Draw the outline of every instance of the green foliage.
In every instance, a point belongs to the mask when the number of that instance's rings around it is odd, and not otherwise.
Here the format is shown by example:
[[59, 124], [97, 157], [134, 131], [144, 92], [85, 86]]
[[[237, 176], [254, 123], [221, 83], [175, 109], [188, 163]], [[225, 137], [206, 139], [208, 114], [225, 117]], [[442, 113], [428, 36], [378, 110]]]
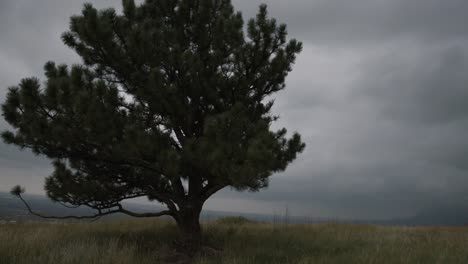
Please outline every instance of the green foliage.
[[55, 201], [76, 205], [86, 205], [99, 210], [118, 206], [123, 199], [142, 196], [165, 203], [175, 213], [175, 203], [181, 208], [199, 208], [215, 192], [225, 187], [255, 191], [268, 185], [268, 177], [285, 169], [306, 146], [296, 132], [288, 139], [286, 129], [271, 131], [270, 126], [277, 118], [270, 113], [274, 102], [265, 100], [285, 87], [285, 79], [302, 47], [299, 41], [287, 39], [286, 26], [268, 17], [266, 5], [261, 5], [257, 17], [248, 21], [245, 34], [242, 15], [235, 11], [229, 0], [182, 0], [146, 1], [138, 6], [131, 0], [123, 0], [123, 14], [117, 14], [114, 9], [97, 10], [90, 4], [85, 4], [81, 15], [71, 16], [70, 29], [62, 35], [63, 42], [82, 57], [84, 64], [70, 67], [49, 62], [44, 66], [46, 81], [42, 87], [37, 78], [24, 78], [19, 85], [10, 88], [2, 108], [3, 117], [14, 129], [2, 134], [4, 141], [46, 156], [53, 160], [55, 170], [47, 179], [45, 187], [49, 197]]
[[20, 186], [21, 185], [17, 185], [15, 186], [11, 189], [10, 193], [15, 196], [19, 196], [23, 193], [25, 192], [25, 188]]

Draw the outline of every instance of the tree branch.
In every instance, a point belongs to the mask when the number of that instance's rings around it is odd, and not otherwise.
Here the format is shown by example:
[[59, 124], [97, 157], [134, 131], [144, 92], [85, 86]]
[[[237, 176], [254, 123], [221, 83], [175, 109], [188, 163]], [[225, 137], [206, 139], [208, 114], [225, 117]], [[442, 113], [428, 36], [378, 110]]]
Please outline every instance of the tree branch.
[[179, 145], [183, 147], [185, 143], [185, 136], [183, 134], [182, 129], [178, 127], [174, 127], [174, 129], [173, 130], [179, 143]]
[[208, 184], [203, 190], [201, 195], [202, 201], [206, 201], [209, 198], [214, 194], [224, 188], [227, 187], [227, 184], [218, 184], [210, 185]]
[[37, 213], [33, 211], [29, 205], [23, 198], [21, 194], [15, 195], [21, 200], [26, 207], [29, 213], [38, 217], [46, 219], [78, 219], [76, 220], [83, 219], [93, 219], [98, 218], [102, 216], [118, 213], [122, 213], [134, 217], [144, 218], [151, 217], [158, 217], [166, 215], [172, 216], [173, 212], [169, 210], [153, 213], [139, 213], [133, 212], [123, 208], [121, 204], [116, 204], [117, 209], [110, 210], [103, 212], [101, 210], [97, 210], [98, 212], [97, 214], [85, 216], [48, 216]]

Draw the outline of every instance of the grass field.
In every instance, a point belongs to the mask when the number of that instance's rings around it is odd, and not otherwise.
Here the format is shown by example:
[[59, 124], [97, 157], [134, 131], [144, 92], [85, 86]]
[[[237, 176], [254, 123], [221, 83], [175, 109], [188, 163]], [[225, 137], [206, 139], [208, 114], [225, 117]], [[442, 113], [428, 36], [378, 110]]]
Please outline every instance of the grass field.
[[[198, 257], [193, 263], [236, 263], [240, 264], [255, 263], [370, 263], [382, 264], [391, 263], [419, 263], [423, 264], [434, 263], [468, 263], [468, 228], [462, 227], [382, 227], [358, 225], [330, 224], [308, 225], [278, 225], [254, 223], [232, 219], [226, 219], [203, 224], [207, 244], [224, 249], [220, 257]], [[44, 223], [28, 223], [12, 225], [0, 225], [0, 264], [61, 263], [110, 263], [114, 264], [139, 263], [165, 263], [160, 260], [163, 255], [170, 251], [170, 244], [177, 232], [175, 226], [169, 222], [154, 220], [111, 220], [93, 223], [78, 223], [62, 225], [55, 225]]]

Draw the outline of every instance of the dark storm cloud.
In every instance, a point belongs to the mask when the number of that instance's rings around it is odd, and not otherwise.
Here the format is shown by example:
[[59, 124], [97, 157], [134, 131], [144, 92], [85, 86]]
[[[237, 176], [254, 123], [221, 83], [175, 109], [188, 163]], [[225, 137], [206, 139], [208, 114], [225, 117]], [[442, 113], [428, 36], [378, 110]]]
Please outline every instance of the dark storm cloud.
[[330, 214], [353, 216], [345, 208], [359, 209], [357, 214], [364, 217], [412, 214], [436, 204], [442, 207], [458, 206], [468, 201], [464, 194], [468, 191], [466, 172], [468, 142], [466, 138], [468, 110], [468, 41], [467, 18], [468, 1], [370, 1], [268, 1], [272, 14], [288, 24], [291, 34], [305, 42], [304, 51], [290, 77], [288, 89], [278, 101], [278, 110], [286, 120], [281, 123], [299, 129], [306, 138], [308, 148], [299, 162], [308, 163], [300, 168], [295, 163], [288, 172], [273, 179], [270, 190], [247, 197], [301, 204], [311, 212], [317, 212], [312, 205], [327, 205]]
[[[466, 136], [468, 129], [468, 62], [468, 2], [463, 0], [294, 0], [290, 1], [274, 0], [259, 1], [233, 0], [235, 7], [243, 12], [245, 19], [254, 16], [260, 3], [268, 3], [271, 16], [287, 24], [291, 36], [304, 42], [304, 49], [288, 79], [286, 90], [279, 93], [274, 110], [281, 118], [275, 128], [285, 126], [291, 131], [300, 131], [307, 144], [306, 151], [285, 172], [274, 176], [268, 189], [259, 193], [240, 194], [226, 190], [217, 195], [208, 205], [216, 209], [271, 213], [288, 205], [293, 214], [315, 216], [357, 218], [392, 218], [412, 215], [431, 207], [443, 208], [468, 203], [464, 194], [468, 192], [468, 140]], [[0, 2], [0, 100], [4, 98], [6, 87], [17, 83], [20, 78], [33, 75], [42, 78], [42, 64], [48, 60], [71, 63], [80, 59], [60, 42], [60, 34], [67, 29], [69, 16], [80, 12], [82, 1], [10, 1]], [[43, 179], [50, 171], [49, 162], [0, 144], [0, 188], [15, 183], [23, 183], [39, 190]], [[120, 6], [120, 1], [94, 1], [99, 7]], [[0, 120], [0, 129], [6, 129], [6, 123]]]
[[371, 98], [381, 104], [380, 108], [390, 117], [407, 120], [411, 122], [453, 122], [468, 117], [467, 105], [468, 93], [467, 85], [468, 81], [468, 39], [463, 42], [447, 43], [434, 47], [425, 47], [421, 49], [421, 43], [409, 43], [404, 50], [399, 46], [391, 47], [386, 53], [373, 60], [368, 66], [368, 77], [360, 83], [362, 90], [356, 90], [375, 98]]
[[344, 0], [297, 0], [293, 1], [263, 0], [252, 1], [234, 0], [233, 2], [250, 17], [254, 15], [256, 6], [262, 3], [268, 4], [272, 16], [279, 18], [279, 22], [287, 23], [291, 32], [298, 38], [312, 42], [317, 45], [349, 47], [349, 46], [360, 45], [368, 46], [384, 41], [391, 41], [396, 37], [422, 38], [428, 41], [437, 41], [447, 38], [465, 38], [468, 34], [465, 26], [468, 21], [466, 14], [468, 7], [468, 2], [463, 0], [449, 0], [445, 1], [433, 0], [359, 0], [352, 1]]

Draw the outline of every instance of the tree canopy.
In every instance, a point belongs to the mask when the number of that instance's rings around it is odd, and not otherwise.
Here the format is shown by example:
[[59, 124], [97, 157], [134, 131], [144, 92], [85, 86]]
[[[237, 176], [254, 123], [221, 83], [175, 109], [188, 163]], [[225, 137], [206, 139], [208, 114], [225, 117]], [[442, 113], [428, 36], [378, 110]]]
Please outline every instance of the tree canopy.
[[[230, 0], [147, 0], [139, 6], [131, 0], [123, 0], [123, 14], [119, 14], [113, 9], [96, 10], [91, 4], [85, 4], [81, 14], [71, 17], [69, 31], [62, 35], [63, 42], [81, 56], [82, 64], [69, 66], [48, 61], [44, 66], [46, 81], [42, 84], [37, 78], [27, 78], [9, 89], [6, 100], [2, 106], [3, 116], [13, 129], [2, 133], [4, 141], [46, 156], [53, 161], [54, 171], [46, 180], [45, 187], [47, 194], [53, 201], [76, 206], [88, 206], [97, 210], [97, 215], [112, 211], [138, 216], [172, 215], [183, 231], [199, 229], [198, 218], [204, 202], [213, 194], [226, 187], [255, 191], [268, 186], [268, 179], [272, 174], [283, 171], [306, 146], [296, 132], [288, 138], [286, 130], [272, 131], [269, 126], [278, 118], [271, 113], [273, 104], [272, 95], [285, 88], [285, 79], [302, 47], [299, 41], [287, 39], [286, 26], [267, 16], [267, 5], [261, 5], [256, 17], [248, 21], [245, 28], [241, 13], [234, 10]], [[129, 212], [122, 207], [121, 201], [136, 197], [147, 197], [167, 205], [168, 211], [143, 214]], [[17, 188], [15, 194], [20, 195], [23, 190]]]

